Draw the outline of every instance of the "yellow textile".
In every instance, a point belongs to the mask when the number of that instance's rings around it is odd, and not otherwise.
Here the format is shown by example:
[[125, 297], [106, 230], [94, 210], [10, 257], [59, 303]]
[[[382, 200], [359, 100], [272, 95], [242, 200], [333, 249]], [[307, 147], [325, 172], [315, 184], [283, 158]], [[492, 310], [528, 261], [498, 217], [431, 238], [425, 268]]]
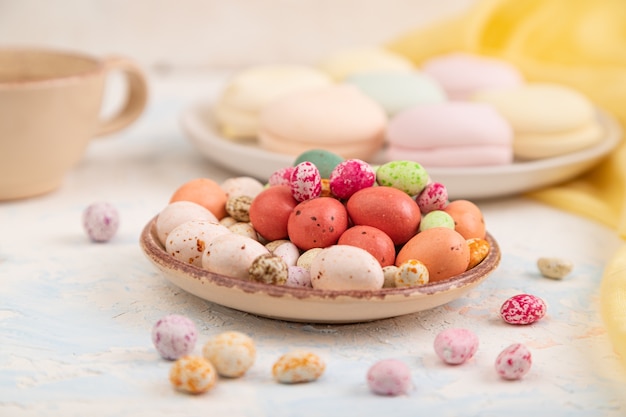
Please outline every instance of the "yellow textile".
[[[528, 81], [541, 81], [554, 82], [570, 86], [584, 93], [600, 107], [616, 116], [626, 132], [626, 0], [480, 0], [466, 13], [411, 32], [389, 43], [388, 48], [409, 58], [418, 66], [427, 58], [449, 52], [462, 51], [492, 56], [508, 60], [520, 69]], [[599, 221], [615, 229], [622, 238], [626, 238], [626, 142], [622, 141], [618, 149], [592, 171], [570, 182], [529, 193], [531, 197], [555, 206]], [[616, 349], [626, 364], [626, 267], [626, 244], [607, 266], [600, 291], [603, 317], [609, 334]]]

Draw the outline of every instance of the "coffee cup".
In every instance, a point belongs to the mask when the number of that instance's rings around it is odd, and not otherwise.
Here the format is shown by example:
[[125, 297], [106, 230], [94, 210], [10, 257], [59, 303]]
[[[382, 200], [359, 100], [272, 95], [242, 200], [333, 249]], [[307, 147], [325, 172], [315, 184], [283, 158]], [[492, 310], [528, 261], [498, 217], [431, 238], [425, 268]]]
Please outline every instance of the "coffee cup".
[[[0, 48], [0, 200], [18, 199], [47, 193], [60, 187], [69, 171], [75, 166], [84, 154], [92, 138], [113, 133], [127, 127], [141, 115], [146, 105], [148, 89], [145, 76], [137, 64], [127, 58], [114, 56], [101, 58], [77, 52], [31, 48]], [[123, 74], [126, 92], [118, 106], [113, 106], [117, 111], [105, 117], [103, 110], [106, 81], [113, 72]]]

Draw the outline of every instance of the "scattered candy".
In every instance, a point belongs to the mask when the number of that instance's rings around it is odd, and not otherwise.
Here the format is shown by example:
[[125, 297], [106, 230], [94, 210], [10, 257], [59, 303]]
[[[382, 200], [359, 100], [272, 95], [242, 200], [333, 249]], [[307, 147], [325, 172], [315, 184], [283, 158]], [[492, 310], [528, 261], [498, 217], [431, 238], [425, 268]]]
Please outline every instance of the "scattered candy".
[[170, 382], [177, 390], [192, 394], [201, 394], [207, 392], [215, 386], [217, 379], [217, 374], [213, 365], [201, 356], [184, 356], [174, 362], [170, 370], [169, 377]]
[[423, 285], [429, 282], [429, 272], [426, 266], [418, 260], [410, 259], [399, 265], [394, 277], [395, 287], [410, 287]]
[[98, 202], [90, 205], [83, 211], [83, 226], [90, 239], [95, 242], [108, 242], [116, 233], [119, 226], [119, 214], [116, 208], [111, 204], [104, 202]]
[[170, 360], [174, 360], [191, 353], [195, 347], [198, 335], [196, 327], [193, 321], [183, 315], [172, 314], [164, 317], [157, 321], [152, 330], [152, 340], [155, 347], [159, 354], [165, 359]]
[[254, 259], [249, 269], [249, 279], [252, 281], [269, 284], [280, 285], [284, 285], [288, 278], [288, 266], [282, 258], [276, 255], [269, 253], [261, 255]]
[[374, 393], [378, 395], [395, 396], [408, 393], [412, 386], [410, 370], [408, 366], [402, 361], [394, 359], [386, 359], [378, 362], [369, 368], [366, 378], [369, 389]]
[[478, 337], [470, 330], [462, 328], [451, 328], [443, 331], [438, 334], [434, 341], [434, 349], [438, 357], [446, 363], [453, 365], [462, 364], [471, 358], [477, 351], [479, 344]]
[[547, 258], [543, 257], [538, 259], [537, 264], [539, 270], [543, 276], [548, 278], [555, 279], [562, 279], [566, 276], [571, 272], [573, 268], [573, 264], [571, 262], [561, 258]]
[[235, 331], [227, 331], [216, 336], [205, 343], [202, 351], [203, 355], [215, 368], [218, 374], [224, 377], [235, 378], [243, 376], [254, 363], [256, 358], [256, 347], [253, 340], [247, 335], [243, 333]]
[[519, 379], [526, 375], [530, 369], [532, 364], [532, 356], [529, 350], [522, 343], [515, 343], [504, 349], [497, 357], [495, 364], [496, 372], [503, 378], [509, 380], [514, 380]]
[[297, 350], [286, 354], [280, 357], [274, 364], [272, 368], [272, 375], [278, 382], [288, 384], [302, 383], [315, 381], [322, 375], [325, 370], [326, 365], [318, 355], [310, 352]]
[[500, 309], [500, 314], [504, 321], [510, 324], [524, 325], [533, 323], [545, 316], [547, 307], [544, 301], [539, 297], [529, 294], [519, 294], [507, 299], [502, 305]]

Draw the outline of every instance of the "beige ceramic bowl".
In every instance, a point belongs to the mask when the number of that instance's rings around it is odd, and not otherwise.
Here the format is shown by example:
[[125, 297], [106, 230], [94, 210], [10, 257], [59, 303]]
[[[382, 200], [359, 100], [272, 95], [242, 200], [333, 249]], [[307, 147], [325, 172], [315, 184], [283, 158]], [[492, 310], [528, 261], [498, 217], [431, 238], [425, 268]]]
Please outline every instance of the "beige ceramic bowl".
[[158, 240], [155, 228], [155, 218], [145, 226], [140, 238], [140, 244], [147, 258], [175, 285], [188, 292], [206, 300], [228, 307], [262, 316], [290, 321], [318, 323], [343, 323], [362, 322], [404, 315], [430, 309], [447, 303], [462, 296], [485, 280], [498, 267], [501, 256], [499, 246], [492, 236], [488, 234], [487, 239], [491, 246], [491, 251], [479, 265], [464, 273], [447, 280], [410, 288], [392, 288], [373, 291], [332, 291], [280, 286], [251, 282], [212, 273], [198, 267], [179, 261], [168, 255]]

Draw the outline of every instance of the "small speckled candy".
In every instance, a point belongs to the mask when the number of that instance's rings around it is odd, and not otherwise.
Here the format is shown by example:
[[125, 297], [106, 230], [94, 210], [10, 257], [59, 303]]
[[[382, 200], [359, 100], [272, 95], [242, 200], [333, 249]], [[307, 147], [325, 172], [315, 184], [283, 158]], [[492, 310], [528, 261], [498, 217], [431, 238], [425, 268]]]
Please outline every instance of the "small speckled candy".
[[259, 240], [259, 236], [254, 228], [250, 223], [246, 222], [236, 222], [228, 226], [228, 230], [235, 234], [247, 237], [257, 241]]
[[379, 185], [388, 186], [399, 189], [411, 196], [417, 196], [427, 185], [429, 178], [427, 172], [419, 163], [411, 161], [391, 161], [380, 166], [376, 171], [376, 181]]
[[323, 360], [317, 355], [311, 352], [297, 350], [286, 354], [280, 357], [274, 364], [272, 368], [272, 375], [278, 382], [288, 384], [311, 382], [316, 380], [324, 373], [326, 365]]
[[295, 266], [300, 254], [298, 247], [290, 241], [285, 239], [277, 240], [267, 243], [265, 246], [271, 253], [278, 256], [282, 258], [288, 266]]
[[410, 259], [399, 265], [394, 277], [395, 287], [409, 287], [423, 285], [429, 282], [429, 272], [426, 266], [418, 260]]
[[291, 185], [291, 177], [295, 167], [291, 166], [286, 166], [288, 167], [281, 168], [277, 170], [269, 176], [268, 183], [270, 186], [285, 185]]
[[311, 263], [310, 271], [313, 288], [325, 290], [377, 290], [382, 288], [384, 281], [382, 269], [377, 259], [364, 249], [347, 245], [333, 245], [322, 250]]
[[97, 202], [88, 206], [83, 213], [83, 226], [90, 239], [95, 242], [108, 242], [116, 233], [119, 226], [119, 214], [116, 208], [110, 204], [105, 202]]
[[282, 258], [276, 255], [270, 253], [266, 253], [255, 258], [249, 269], [249, 279], [252, 281], [276, 285], [282, 285], [288, 280], [288, 266]]
[[500, 377], [509, 380], [514, 380], [519, 379], [526, 375], [530, 369], [532, 364], [532, 356], [527, 347], [520, 343], [515, 343], [504, 349], [497, 357], [495, 364], [496, 371]]
[[263, 190], [264, 186], [261, 182], [254, 178], [242, 176], [243, 177], [235, 177], [226, 179], [221, 185], [222, 189], [226, 192], [228, 199], [240, 196], [246, 196], [253, 198]]
[[444, 211], [440, 210], [433, 210], [424, 215], [421, 219], [419, 230], [421, 232], [425, 230], [430, 229], [436, 227], [445, 227], [454, 230], [455, 228], [455, 223], [453, 218], [449, 214]]
[[243, 333], [235, 331], [229, 331], [220, 334], [207, 341], [203, 347], [203, 356], [213, 364], [219, 375], [224, 377], [235, 378], [243, 376], [254, 363], [256, 358], [256, 347], [254, 341], [247, 335]]
[[207, 392], [215, 386], [217, 379], [217, 374], [213, 365], [201, 356], [184, 356], [174, 362], [170, 370], [169, 377], [170, 382], [177, 390], [192, 394], [201, 394]]
[[395, 286], [395, 280], [396, 274], [399, 270], [398, 266], [392, 265], [382, 267], [384, 278], [383, 288], [394, 288]]
[[518, 294], [506, 300], [502, 305], [500, 311], [501, 316], [506, 323], [513, 324], [524, 325], [533, 323], [545, 316], [547, 308], [545, 302], [539, 297], [529, 294]]
[[461, 328], [451, 328], [440, 332], [435, 338], [433, 346], [438, 357], [446, 363], [454, 365], [461, 364], [465, 362], [475, 354], [479, 345], [479, 340], [475, 333], [467, 329]]
[[166, 252], [176, 259], [199, 267], [202, 267], [202, 259], [204, 251], [211, 241], [217, 237], [222, 235], [232, 233], [229, 229], [216, 222], [199, 219], [184, 222], [172, 230], [168, 235], [165, 244], [165, 248]]
[[313, 248], [303, 252], [299, 257], [296, 263], [296, 265], [306, 269], [306, 270], [310, 270], [311, 264], [312, 262], [323, 249], [324, 248]]
[[152, 340], [155, 347], [159, 354], [165, 359], [170, 360], [174, 360], [191, 353], [195, 347], [197, 340], [198, 333], [194, 322], [185, 316], [175, 314], [171, 314], [164, 317], [157, 321], [152, 330]]
[[318, 169], [313, 163], [306, 161], [295, 166], [291, 176], [290, 183], [291, 192], [292, 196], [296, 201], [300, 202], [318, 197], [321, 195], [321, 177]]
[[476, 266], [486, 258], [489, 253], [490, 249], [490, 245], [488, 241], [484, 239], [480, 238], [472, 238], [467, 240], [470, 252], [470, 260], [468, 266], [468, 270]]
[[338, 164], [331, 173], [329, 179], [329, 183], [332, 194], [341, 199], [347, 199], [361, 189], [373, 186], [376, 181], [376, 174], [369, 164], [359, 159], [349, 159]]
[[402, 361], [395, 359], [385, 359], [376, 363], [368, 369], [366, 378], [369, 389], [375, 394], [380, 395], [395, 396], [408, 393], [412, 386], [410, 370], [408, 366]]
[[252, 201], [252, 197], [243, 195], [241, 196], [229, 197], [226, 203], [225, 209], [229, 216], [240, 222], [249, 222], [250, 219], [249, 214], [250, 206]]
[[431, 182], [425, 186], [425, 187], [416, 198], [416, 201], [422, 213], [425, 214], [435, 210], [443, 210], [448, 203], [448, 195], [447, 188], [442, 183], [436, 182]]
[[543, 257], [538, 259], [537, 264], [539, 270], [544, 277], [554, 279], [562, 279], [571, 272], [573, 268], [573, 264], [571, 262], [561, 258], [549, 258]]
[[159, 240], [163, 246], [165, 246], [167, 237], [171, 231], [180, 225], [188, 221], [197, 219], [215, 222], [219, 222], [214, 214], [205, 207], [193, 202], [184, 200], [171, 203], [161, 210], [157, 217], [155, 224]]
[[287, 280], [284, 285], [291, 287], [299, 287], [312, 288], [310, 271], [306, 268], [299, 266], [295, 265], [293, 266], [289, 266], [288, 271], [288, 276]]

